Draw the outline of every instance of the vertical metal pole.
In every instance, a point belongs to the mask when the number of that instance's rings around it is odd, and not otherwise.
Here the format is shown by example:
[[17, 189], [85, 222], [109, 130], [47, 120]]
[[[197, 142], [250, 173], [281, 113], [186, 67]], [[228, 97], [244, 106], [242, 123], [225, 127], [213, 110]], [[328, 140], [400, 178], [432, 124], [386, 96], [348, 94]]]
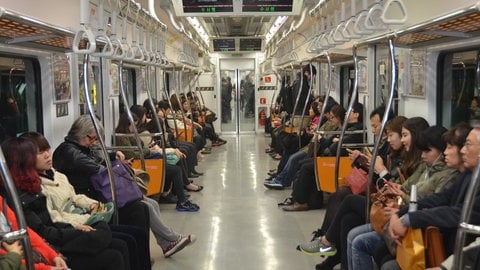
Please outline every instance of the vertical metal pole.
[[[142, 170], [145, 170], [145, 162], [143, 154], [143, 150], [142, 143], [139, 136], [138, 130], [135, 124], [126, 95], [124, 86], [123, 81], [123, 60], [120, 60], [118, 66], [119, 81], [120, 95], [125, 106], [125, 112], [130, 122], [135, 135], [135, 138], [137, 146], [140, 152], [140, 157]], [[141, 119], [137, 120], [141, 122]]]
[[97, 134], [100, 145], [104, 158], [109, 177], [109, 181], [111, 186], [112, 199], [115, 209], [113, 219], [114, 224], [118, 224], [118, 213], [116, 205], [116, 192], [115, 183], [113, 180], [113, 172], [111, 163], [107, 149], [105, 143], [101, 129], [95, 114], [90, 96], [90, 93], [88, 81], [88, 74], [89, 54], [84, 54], [83, 68], [84, 90], [85, 99], [87, 106], [87, 110], [89, 114], [94, 125], [95, 130]]
[[335, 183], [336, 191], [338, 188], [338, 181], [340, 161], [341, 150], [341, 146], [347, 129], [348, 121], [350, 114], [352, 113], [353, 107], [357, 98], [358, 90], [358, 64], [357, 47], [355, 44], [352, 49], [355, 71], [354, 69], [355, 76], [353, 89], [348, 108], [343, 122], [343, 126], [341, 130], [336, 153], [335, 179]]
[[[333, 80], [333, 69], [331, 60], [330, 55], [328, 51], [324, 51], [326, 52], [324, 54], [327, 60], [328, 66], [328, 78], [327, 91], [325, 95], [325, 100], [323, 104], [322, 109], [320, 113], [320, 123], [324, 117], [328, 101], [330, 97], [330, 93], [332, 88]], [[319, 124], [316, 131], [314, 135], [314, 157], [316, 160], [316, 154], [318, 150], [319, 145], [318, 144], [318, 136], [320, 136], [319, 130], [320, 130], [321, 125]], [[315, 170], [315, 175], [316, 179], [318, 179], [317, 170], [317, 162], [314, 162]], [[318, 184], [318, 181], [316, 181], [318, 190], [321, 190], [321, 188]]]
[[[388, 120], [389, 114], [391, 110], [395, 90], [397, 74], [395, 59], [395, 56], [393, 40], [393, 36], [388, 38], [389, 48], [389, 53], [391, 61], [391, 81], [389, 97], [385, 109], [385, 113], [382, 119], [382, 122], [378, 137], [375, 139], [375, 143], [371, 158], [372, 161], [376, 161], [375, 160], [378, 154], [378, 150], [380, 146], [382, 139], [382, 135], [384, 132], [386, 124]], [[375, 162], [371, 162], [369, 167], [367, 188], [366, 195], [367, 199], [366, 206], [367, 204], [366, 211], [366, 222], [369, 223], [369, 211], [370, 211], [368, 198], [370, 198], [371, 189], [370, 188], [373, 182], [374, 166]]]
[[[34, 270], [34, 262], [32, 254], [32, 248], [31, 244], [30, 239], [27, 233], [27, 223], [26, 223], [22, 207], [15, 187], [14, 182], [9, 172], [3, 152], [0, 147], [0, 179], [3, 179], [3, 183], [9, 197], [10, 198], [3, 198], [3, 200], [9, 199], [12, 208], [15, 214], [17, 221], [18, 227], [17, 231], [23, 233], [22, 241], [26, 263], [27, 268], [30, 270]], [[7, 214], [7, 209], [2, 210]], [[5, 218], [9, 218], [7, 216]]]

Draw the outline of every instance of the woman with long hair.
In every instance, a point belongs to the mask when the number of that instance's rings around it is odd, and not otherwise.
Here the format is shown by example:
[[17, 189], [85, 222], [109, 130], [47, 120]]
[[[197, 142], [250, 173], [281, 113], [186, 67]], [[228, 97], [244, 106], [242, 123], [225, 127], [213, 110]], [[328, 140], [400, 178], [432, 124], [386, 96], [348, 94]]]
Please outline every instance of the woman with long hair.
[[[309, 254], [320, 254], [328, 257], [323, 263], [317, 264], [316, 269], [331, 269], [341, 261], [343, 267], [347, 268], [347, 235], [350, 230], [355, 227], [365, 223], [366, 219], [365, 215], [366, 211], [367, 200], [365, 196], [357, 195], [348, 195], [341, 204], [336, 214], [334, 219], [326, 231], [324, 236], [319, 237], [310, 242], [304, 243], [299, 245], [299, 249], [303, 252]], [[398, 181], [401, 179], [418, 179], [426, 169], [425, 164], [421, 162], [421, 150], [416, 146], [416, 142], [422, 131], [428, 128], [429, 124], [424, 118], [418, 117], [407, 119], [402, 125], [402, 134], [401, 141], [405, 151], [410, 153], [406, 153], [404, 157], [409, 157], [409, 161], [402, 164], [399, 174]], [[382, 178], [393, 182], [397, 180], [394, 177], [384, 166], [380, 169], [376, 168], [375, 172]], [[383, 161], [379, 156], [375, 161], [375, 167], [383, 165]], [[410, 161], [415, 159], [416, 163]], [[405, 161], [402, 157], [402, 162]]]
[[[98, 139], [98, 135], [91, 119], [89, 115], [83, 115], [76, 119], [71, 128], [64, 142], [59, 145], [53, 154], [53, 167], [68, 177], [69, 181], [74, 187], [77, 193], [85, 194], [89, 197], [96, 199], [97, 197], [95, 190], [92, 185], [90, 178], [105, 168], [104, 161], [101, 155], [92, 148], [96, 146]], [[195, 240], [195, 235], [182, 235], [165, 225], [161, 216], [158, 202], [145, 196], [143, 199], [133, 202], [119, 208], [119, 224], [139, 226], [146, 226], [148, 231], [150, 226], [158, 244], [163, 250], [165, 256], [168, 257], [179, 251]], [[118, 159], [125, 162], [125, 156], [121, 151], [117, 151], [110, 156], [111, 159]]]
[[68, 257], [69, 264], [72, 269], [103, 269], [107, 270], [124, 269], [130, 269], [128, 259], [129, 255], [126, 243], [118, 239], [113, 239], [107, 224], [101, 221], [86, 227], [74, 227], [69, 224], [52, 222], [46, 206], [46, 197], [41, 194], [41, 180], [36, 169], [37, 152], [37, 148], [32, 141], [24, 138], [13, 138], [6, 141], [2, 145], [2, 149], [9, 169], [15, 185], [18, 190], [19, 196], [28, 226], [31, 228], [43, 238], [58, 249], [61, 253]]

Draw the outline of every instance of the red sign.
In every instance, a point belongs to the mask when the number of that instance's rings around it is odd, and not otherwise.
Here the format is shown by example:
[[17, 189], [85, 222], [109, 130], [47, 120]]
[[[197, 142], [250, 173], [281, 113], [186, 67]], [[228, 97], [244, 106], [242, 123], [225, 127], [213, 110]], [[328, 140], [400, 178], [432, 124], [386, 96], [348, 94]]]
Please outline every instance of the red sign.
[[260, 104], [266, 104], [266, 98], [260, 98]]
[[267, 76], [264, 78], [264, 82], [267, 83], [271, 83], [271, 76]]

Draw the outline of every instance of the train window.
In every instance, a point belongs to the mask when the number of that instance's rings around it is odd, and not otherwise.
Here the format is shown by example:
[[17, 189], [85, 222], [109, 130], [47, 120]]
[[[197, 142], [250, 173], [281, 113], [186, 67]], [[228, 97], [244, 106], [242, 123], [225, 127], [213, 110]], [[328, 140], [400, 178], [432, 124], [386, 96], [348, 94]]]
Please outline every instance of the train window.
[[[90, 65], [88, 68], [88, 81], [91, 101], [94, 108], [95, 114], [101, 119], [103, 119], [103, 114], [101, 98], [102, 96], [102, 90], [100, 66], [99, 61], [92, 57], [90, 61]], [[88, 112], [84, 93], [84, 85], [83, 66], [81, 63], [79, 66], [79, 80], [80, 84], [79, 93], [79, 100], [80, 114], [85, 114]]]
[[[138, 104], [138, 103], [135, 97], [136, 97], [136, 74], [135, 69], [131, 68], [125, 68], [124, 67], [122, 76], [123, 78], [123, 84], [128, 104], [132, 105], [134, 104]], [[120, 113], [124, 112], [125, 108], [124, 104], [122, 100], [123, 99], [119, 99], [120, 109]], [[142, 77], [145, 78], [145, 76]]]
[[36, 59], [15, 57], [0, 56], [0, 143], [7, 138], [14, 137], [26, 131], [36, 131], [43, 132], [40, 80], [40, 70], [38, 61]]
[[439, 74], [443, 75], [439, 77], [439, 94], [441, 98], [437, 99], [437, 108], [438, 122], [446, 127], [450, 127], [460, 122], [466, 122], [472, 119], [480, 119], [480, 104], [479, 90], [475, 88], [477, 59], [477, 51], [471, 51], [447, 53], [440, 55], [439, 62]]

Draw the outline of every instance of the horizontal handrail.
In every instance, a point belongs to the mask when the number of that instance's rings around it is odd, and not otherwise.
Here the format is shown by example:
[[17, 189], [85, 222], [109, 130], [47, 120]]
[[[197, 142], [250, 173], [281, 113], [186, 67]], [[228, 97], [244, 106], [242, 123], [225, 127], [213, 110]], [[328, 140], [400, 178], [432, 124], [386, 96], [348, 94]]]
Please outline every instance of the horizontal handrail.
[[[316, 131], [316, 134], [323, 135], [339, 135], [343, 132], [339, 131], [335, 130], [336, 131]], [[343, 133], [348, 134], [362, 134], [368, 131], [365, 130], [350, 130], [352, 131], [347, 130]]]

